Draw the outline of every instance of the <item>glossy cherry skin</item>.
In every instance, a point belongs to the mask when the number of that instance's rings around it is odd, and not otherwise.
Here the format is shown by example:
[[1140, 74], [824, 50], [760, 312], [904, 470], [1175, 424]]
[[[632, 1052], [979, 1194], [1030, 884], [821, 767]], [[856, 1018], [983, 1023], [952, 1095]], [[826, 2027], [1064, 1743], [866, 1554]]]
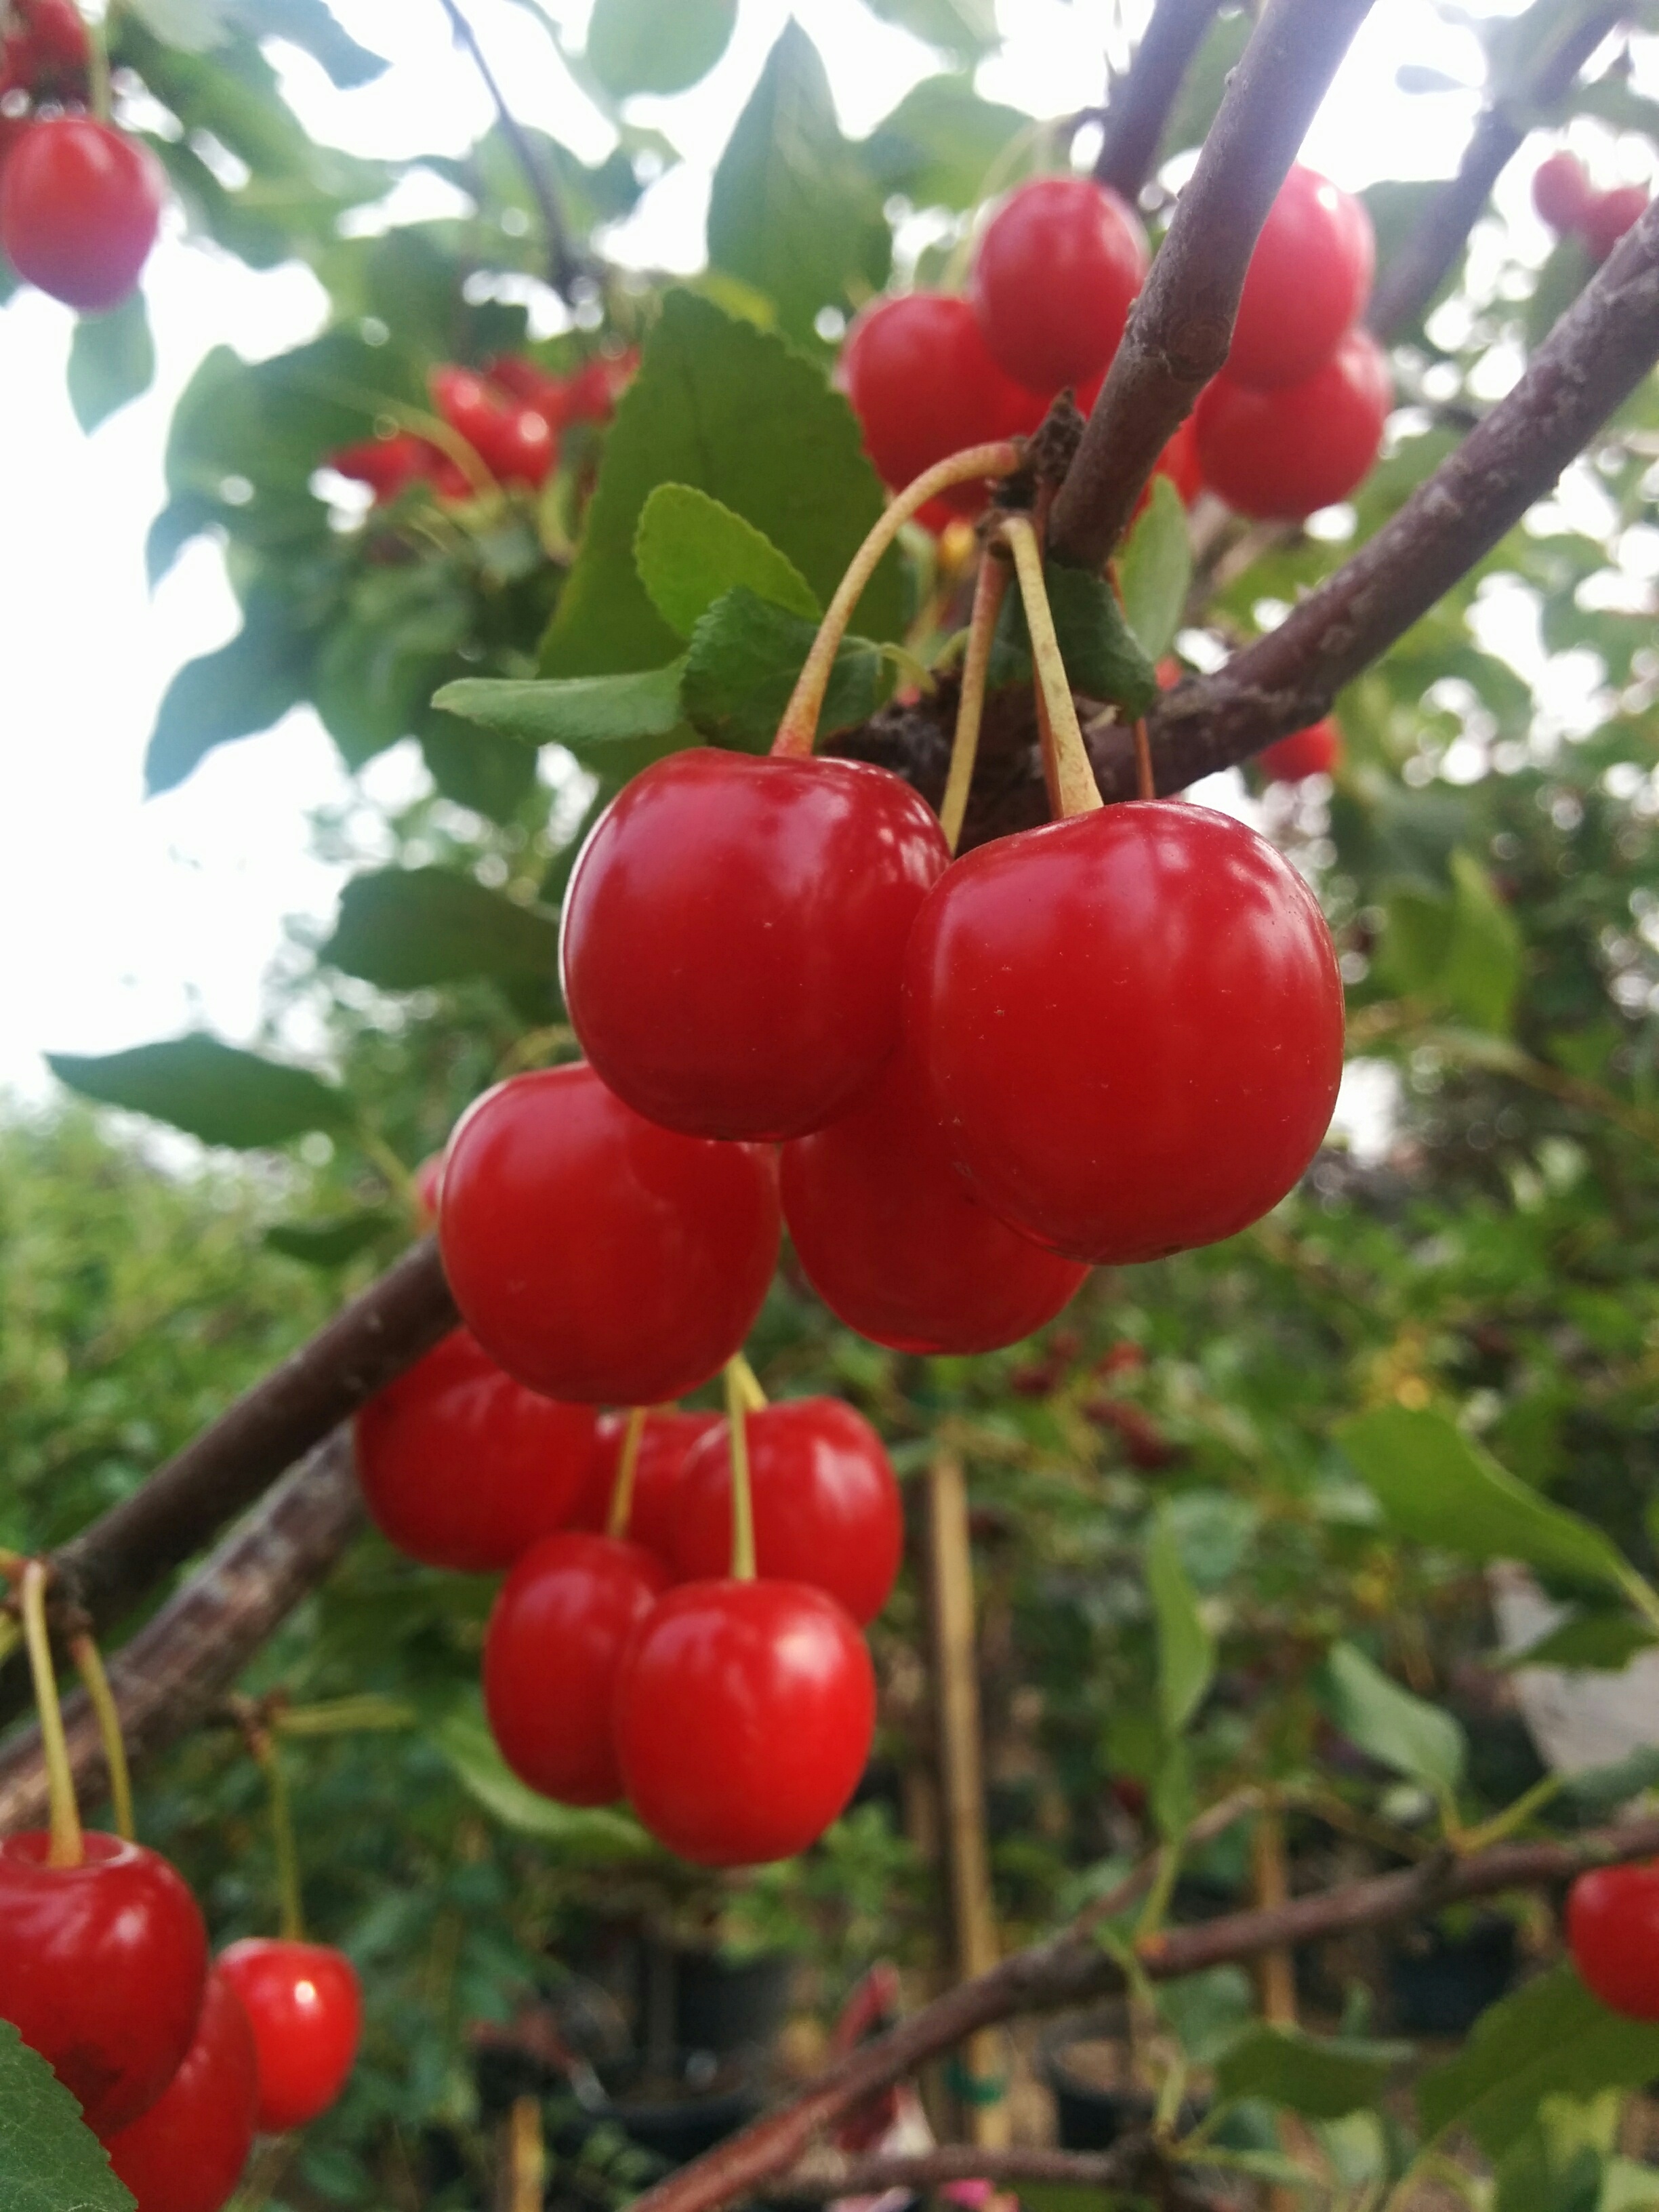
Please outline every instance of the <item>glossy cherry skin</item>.
[[111, 2167], [137, 2200], [137, 2212], [220, 2212], [234, 2193], [252, 2145], [258, 2100], [258, 2058], [252, 2029], [245, 2006], [226, 1978], [216, 1969], [208, 1975], [196, 2036], [182, 2063], [160, 2099], [137, 2120], [107, 2140]]
[[588, 1407], [560, 1402], [525, 1388], [497, 1366], [464, 1328], [454, 1332], [363, 1407], [354, 1422], [356, 1474], [371, 1517], [387, 1540], [410, 1559], [453, 1571], [483, 1574], [506, 1569], [536, 1540], [563, 1525], [587, 1478], [595, 1441], [595, 1414]]
[[1240, 823], [1189, 803], [1152, 801], [1115, 805], [981, 846], [957, 864], [923, 907], [907, 961], [908, 1021], [951, 1152], [982, 1201], [1025, 1234], [1074, 1259], [1107, 1265], [1145, 1261], [1233, 1235], [1281, 1200], [1307, 1166], [1330, 1121], [1342, 1066], [1343, 997], [1334, 946], [1313, 894], [1275, 848]]
[[483, 1652], [483, 1694], [490, 1729], [507, 1764], [529, 1787], [557, 1802], [580, 1806], [611, 1804], [623, 1793], [612, 1736], [611, 1711], [618, 1662], [634, 1631], [670, 1583], [669, 1570], [659, 1557], [638, 1545], [591, 1533], [573, 1531], [547, 1538], [522, 1557], [503, 1584], [490, 1617]]
[[446, 364], [432, 371], [429, 382], [434, 405], [448, 423], [471, 445], [490, 471], [502, 482], [540, 485], [556, 460], [557, 445], [551, 420], [539, 405], [507, 402], [483, 379], [470, 370]]
[[111, 1835], [88, 1831], [81, 1866], [50, 1868], [46, 1832], [26, 1830], [0, 1840], [0, 2013], [49, 2063], [79, 2101], [88, 2124], [103, 2136], [126, 2127], [156, 2102], [181, 2063], [196, 2033], [208, 1967], [206, 1934], [194, 1897], [175, 1869], [157, 1854]]
[[413, 483], [430, 477], [440, 457], [427, 441], [408, 432], [385, 438], [373, 437], [333, 451], [326, 458], [328, 466], [348, 479], [370, 486], [376, 505], [391, 501]]
[[614, 1716], [617, 1753], [629, 1800], [646, 1827], [671, 1850], [701, 1866], [750, 1866], [793, 1856], [811, 1844], [846, 1808], [867, 1761], [876, 1718], [873, 1670], [861, 1636], [846, 1610], [820, 1589], [786, 1582], [712, 1580], [683, 1584], [667, 1592], [637, 1629], [618, 1674]]
[[1285, 736], [1266, 747], [1256, 757], [1256, 766], [1268, 781], [1295, 782], [1316, 774], [1330, 775], [1342, 757], [1342, 737], [1335, 722], [1327, 716], [1317, 722]]
[[252, 2029], [258, 2057], [258, 2132], [276, 2134], [305, 2125], [337, 2100], [355, 2062], [362, 2032], [362, 1994], [356, 1971], [343, 1953], [329, 1946], [282, 1939], [252, 1938], [232, 1944], [218, 1959], [217, 1969], [241, 1999]]
[[684, 1395], [710, 1379], [740, 1347], [758, 1311], [775, 1265], [781, 1228], [775, 1157], [769, 1150], [689, 1139], [643, 1120], [609, 1091], [589, 1066], [576, 1065], [514, 1077], [474, 1103], [450, 1139], [441, 1194], [440, 1236], [445, 1272], [465, 1321], [492, 1359], [532, 1389], [578, 1403], [652, 1404]]
[[1387, 358], [1367, 333], [1356, 328], [1345, 336], [1327, 363], [1305, 380], [1267, 392], [1250, 391], [1224, 372], [1204, 388], [1195, 410], [1197, 450], [1206, 483], [1237, 512], [1259, 519], [1298, 520], [1347, 497], [1366, 477], [1375, 461], [1393, 397]]
[[1531, 196], [1534, 210], [1543, 222], [1559, 234], [1578, 231], [1596, 194], [1582, 162], [1572, 153], [1564, 149], [1546, 158], [1534, 172], [1531, 182]]
[[977, 246], [970, 283], [970, 300], [988, 348], [1003, 368], [1020, 383], [1046, 396], [1066, 385], [1083, 386], [1106, 367], [1121, 341], [1129, 309], [1146, 277], [1150, 256], [1139, 217], [1117, 194], [1085, 177], [1050, 177], [1029, 181], [1012, 192], [987, 227]]
[[1659, 2021], [1659, 1862], [1607, 1866], [1581, 1875], [1571, 1886], [1566, 1907], [1566, 1934], [1573, 1963], [1583, 1982], [1610, 2009], [1639, 2021]]
[[[878, 1434], [856, 1410], [835, 1398], [814, 1397], [772, 1404], [746, 1417], [757, 1572], [763, 1577], [809, 1584], [834, 1596], [860, 1626], [874, 1620], [890, 1595], [903, 1553], [903, 1514], [898, 1486]], [[730, 1570], [732, 1531], [729, 1431], [724, 1422], [690, 1452], [675, 1496], [672, 1560], [678, 1579], [715, 1580]]]
[[1646, 210], [1650, 198], [1645, 187], [1638, 185], [1626, 185], [1594, 195], [1580, 219], [1579, 230], [1593, 258], [1598, 262], [1607, 259], [1619, 241]]
[[1074, 1294], [1088, 1270], [1021, 1237], [975, 1200], [953, 1164], [912, 1054], [901, 1049], [863, 1102], [831, 1127], [784, 1146], [781, 1157], [781, 1186], [786, 1218], [801, 1267], [836, 1316], [872, 1340], [911, 1353], [978, 1353], [1018, 1341], [1054, 1317]]
[[1228, 376], [1238, 384], [1262, 389], [1300, 382], [1319, 368], [1364, 308], [1375, 269], [1375, 239], [1369, 215], [1363, 204], [1310, 169], [1297, 164], [1291, 169], [1261, 229], [1247, 272], [1226, 364]]
[[86, 29], [74, 0], [27, 0], [27, 4], [14, 9], [15, 21], [0, 45], [0, 93], [20, 88], [28, 91], [36, 100], [83, 92], [89, 56]]
[[566, 1003], [582, 1047], [600, 1078], [639, 1115], [689, 1135], [769, 1141], [801, 1134], [836, 1119], [872, 1081], [898, 1042], [902, 948], [921, 899], [950, 862], [936, 817], [910, 786], [880, 767], [835, 759], [749, 756], [699, 747], [672, 754], [633, 779], [599, 820], [576, 861], [564, 908], [561, 953]]
[[[643, 1425], [635, 1469], [626, 1536], [667, 1561], [672, 1554], [675, 1492], [689, 1453], [702, 1438], [721, 1425], [718, 1413], [671, 1411], [649, 1413]], [[611, 1501], [629, 1419], [626, 1412], [602, 1414], [582, 1492], [567, 1518], [568, 1528], [599, 1532], [607, 1530]]]
[[0, 247], [21, 277], [83, 313], [113, 308], [132, 293], [155, 238], [166, 189], [164, 172], [147, 147], [88, 116], [63, 115], [34, 123], [12, 150], [0, 175]]

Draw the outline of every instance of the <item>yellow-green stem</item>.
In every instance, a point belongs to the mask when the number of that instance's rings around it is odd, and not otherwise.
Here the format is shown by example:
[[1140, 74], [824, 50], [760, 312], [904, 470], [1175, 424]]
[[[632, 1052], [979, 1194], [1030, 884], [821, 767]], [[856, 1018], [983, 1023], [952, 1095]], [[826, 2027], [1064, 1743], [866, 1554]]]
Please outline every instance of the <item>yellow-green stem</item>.
[[24, 1633], [32, 1674], [48, 1783], [50, 1838], [46, 1863], [61, 1868], [80, 1865], [84, 1855], [76, 1792], [53, 1667], [46, 1615], [46, 1595], [48, 1571], [42, 1560], [30, 1560], [23, 1573], [21, 1601]]
[[82, 18], [88, 48], [89, 106], [94, 118], [107, 125], [112, 114], [112, 94], [106, 21], [87, 21]]
[[763, 1410], [769, 1403], [766, 1393], [744, 1356], [738, 1352], [729, 1364], [730, 1370], [735, 1374], [744, 1395], [748, 1411], [754, 1412]]
[[726, 1365], [725, 1376], [732, 1484], [732, 1542], [731, 1576], [734, 1581], [755, 1580], [757, 1565], [746, 1422], [750, 1406], [749, 1388], [754, 1378], [739, 1355]]
[[988, 548], [981, 558], [970, 617], [950, 766], [939, 815], [941, 828], [949, 849], [954, 855], [958, 845], [976, 760], [992, 646], [1010, 574], [1006, 562]]
[[267, 1736], [256, 1754], [265, 1774], [270, 1795], [270, 1807], [279, 1905], [281, 1934], [284, 1940], [294, 1942], [305, 1940], [298, 1856], [286, 1777], [276, 1747]]
[[638, 1462], [647, 1408], [635, 1406], [628, 1415], [609, 1506], [606, 1528], [608, 1535], [617, 1540], [626, 1538], [629, 1530]]
[[1063, 818], [1100, 808], [1103, 803], [1084, 742], [1054, 624], [1043, 576], [1042, 556], [1032, 524], [1024, 516], [1008, 515], [1001, 524], [1002, 534], [1012, 555], [1024, 605], [1036, 683], [1051, 733], [1054, 760], [1055, 801]]
[[965, 449], [934, 465], [894, 497], [854, 557], [830, 603], [781, 721], [771, 751], [781, 756], [809, 757], [813, 749], [819, 715], [836, 655], [854, 610], [880, 560], [904, 523], [931, 499], [963, 483], [1006, 477], [1020, 465], [1019, 447], [1002, 440]]
[[70, 1651], [85, 1686], [95, 1717], [105, 1756], [114, 1824], [117, 1833], [127, 1841], [137, 1840], [131, 1778], [119, 1712], [97, 1644], [90, 1634], [82, 1632], [71, 1638]]

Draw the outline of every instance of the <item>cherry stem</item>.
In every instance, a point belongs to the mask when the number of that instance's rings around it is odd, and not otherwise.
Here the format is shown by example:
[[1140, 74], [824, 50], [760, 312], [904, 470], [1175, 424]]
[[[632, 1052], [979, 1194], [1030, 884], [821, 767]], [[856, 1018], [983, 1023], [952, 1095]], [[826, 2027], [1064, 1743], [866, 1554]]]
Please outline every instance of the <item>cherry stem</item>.
[[46, 1613], [46, 1595], [50, 1571], [44, 1561], [31, 1559], [23, 1571], [21, 1599], [22, 1622], [33, 1685], [48, 1784], [50, 1838], [46, 1864], [57, 1869], [80, 1866], [85, 1854], [71, 1767], [53, 1667]]
[[1010, 514], [1003, 519], [1000, 532], [1012, 555], [1024, 606], [1037, 686], [1040, 726], [1046, 718], [1045, 762], [1052, 752], [1051, 802], [1062, 819], [1101, 808], [1103, 802], [1086, 750], [1054, 625], [1035, 529], [1028, 517]]
[[1006, 562], [988, 548], [981, 561], [970, 616], [949, 772], [939, 812], [940, 825], [949, 850], [954, 856], [958, 846], [976, 761], [992, 647], [1010, 573]]
[[764, 1410], [769, 1403], [767, 1394], [744, 1356], [739, 1353], [735, 1355], [728, 1364], [735, 1372], [744, 1395], [747, 1409], [752, 1413]]
[[781, 721], [771, 751], [780, 757], [809, 757], [813, 750], [818, 720], [836, 659], [854, 610], [881, 559], [903, 525], [932, 498], [963, 483], [1006, 477], [1020, 465], [1021, 449], [1012, 441], [1000, 441], [966, 448], [936, 463], [893, 498], [854, 557], [831, 600]]
[[759, 1388], [740, 1354], [726, 1364], [725, 1376], [732, 1482], [732, 1540], [731, 1578], [738, 1582], [756, 1579], [757, 1563], [746, 1420], [750, 1407], [750, 1388]]
[[1137, 797], [1143, 801], [1151, 800], [1158, 797], [1146, 721], [1144, 718], [1138, 718], [1133, 726], [1133, 732], [1137, 784]]
[[137, 1839], [131, 1776], [119, 1712], [98, 1645], [90, 1632], [81, 1632], [71, 1638], [70, 1650], [95, 1717], [106, 1767], [115, 1832], [129, 1843]]
[[87, 43], [90, 112], [97, 121], [108, 125], [112, 112], [112, 88], [106, 21], [83, 20], [82, 26]]
[[635, 1407], [629, 1412], [611, 1497], [605, 1533], [613, 1539], [625, 1539], [628, 1534], [644, 1426], [648, 1414], [646, 1407]]
[[254, 1754], [266, 1778], [270, 1796], [270, 1808], [279, 1904], [281, 1935], [285, 1941], [300, 1942], [305, 1940], [298, 1854], [286, 1776], [276, 1746], [269, 1735], [262, 1734]]

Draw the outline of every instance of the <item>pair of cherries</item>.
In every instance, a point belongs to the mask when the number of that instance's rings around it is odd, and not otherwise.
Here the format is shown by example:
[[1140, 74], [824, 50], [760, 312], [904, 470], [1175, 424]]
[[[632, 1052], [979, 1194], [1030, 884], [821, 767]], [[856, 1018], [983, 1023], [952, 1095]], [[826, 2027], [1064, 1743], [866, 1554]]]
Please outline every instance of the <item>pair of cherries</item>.
[[1650, 195], [1645, 186], [1629, 185], [1598, 191], [1580, 160], [1565, 148], [1547, 158], [1534, 173], [1531, 188], [1534, 206], [1540, 217], [1559, 234], [1577, 236], [1597, 263], [1606, 259], [1620, 240], [1647, 209]]

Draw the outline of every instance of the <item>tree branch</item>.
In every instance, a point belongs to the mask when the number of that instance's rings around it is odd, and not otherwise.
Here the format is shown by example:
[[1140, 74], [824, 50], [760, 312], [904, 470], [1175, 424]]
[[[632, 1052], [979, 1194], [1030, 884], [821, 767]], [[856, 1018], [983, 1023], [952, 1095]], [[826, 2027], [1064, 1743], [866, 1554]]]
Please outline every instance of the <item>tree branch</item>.
[[500, 124], [534, 198], [542, 222], [548, 264], [548, 279], [554, 289], [568, 301], [577, 281], [586, 273], [586, 265], [571, 242], [553, 181], [507, 103], [470, 21], [456, 0], [441, 0], [458, 43], [466, 49], [496, 109]]
[[999, 2185], [1047, 2181], [1104, 2191], [1131, 2190], [1148, 2163], [1149, 2145], [1145, 2134], [1136, 2134], [1103, 2153], [1078, 2153], [1031, 2147], [993, 2149], [952, 2144], [914, 2155], [873, 2155], [854, 2158], [814, 2158], [768, 2186], [767, 2198], [820, 2203], [844, 2197], [875, 2196], [900, 2187], [924, 2193], [950, 2182], [982, 2179]]
[[1188, 70], [1217, 15], [1221, 0], [1158, 0], [1127, 73], [1112, 86], [1104, 119], [1103, 143], [1092, 172], [1097, 181], [1134, 203], [1150, 173], [1169, 113]]
[[[107, 1665], [130, 1755], [135, 1761], [160, 1750], [197, 1725], [295, 1606], [326, 1574], [360, 1524], [362, 1510], [353, 1472], [349, 1433], [340, 1429], [271, 1492], [253, 1516], [210, 1557]], [[0, 1752], [0, 1834], [38, 1824], [46, 1814], [46, 1787], [38, 1731], [31, 1727]], [[82, 1692], [64, 1700], [64, 1712], [77, 1790], [91, 1802], [107, 1787], [106, 1770], [94, 1718]]]
[[1200, 388], [1225, 361], [1246, 270], [1260, 230], [1327, 88], [1372, 0], [1270, 0], [1237, 69], [1138, 301], [1050, 519], [1048, 545], [1061, 560], [1098, 569], [1120, 536], [1165, 442], [1190, 410]]

